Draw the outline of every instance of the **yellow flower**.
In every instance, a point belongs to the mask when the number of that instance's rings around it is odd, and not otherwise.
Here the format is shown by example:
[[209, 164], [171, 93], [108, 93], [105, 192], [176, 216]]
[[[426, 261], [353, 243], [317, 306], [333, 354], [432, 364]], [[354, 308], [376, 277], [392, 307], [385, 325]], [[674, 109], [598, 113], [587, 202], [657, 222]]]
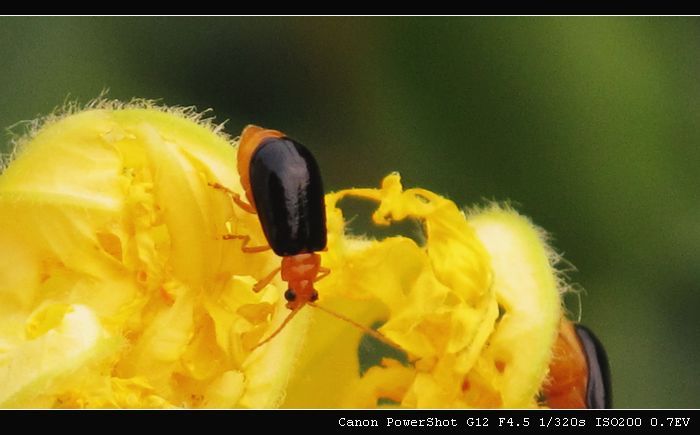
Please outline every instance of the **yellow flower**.
[[[412, 407], [533, 407], [546, 376], [561, 314], [559, 290], [552, 254], [535, 226], [509, 208], [494, 206], [464, 215], [452, 201], [422, 189], [403, 189], [398, 174], [387, 175], [380, 189], [352, 189], [326, 195], [329, 244], [321, 259], [333, 272], [318, 284], [320, 304], [365, 325], [381, 323], [380, 332], [403, 350], [398, 351], [367, 336], [353, 326], [308, 306], [271, 342], [253, 350], [288, 315], [282, 295], [286, 287], [278, 277], [258, 294], [251, 291], [254, 283], [278, 266], [280, 259], [270, 252], [251, 254], [241, 252], [240, 241], [222, 241], [222, 234], [250, 235], [252, 246], [266, 243], [256, 216], [239, 210], [225, 193], [208, 186], [215, 181], [243, 195], [236, 168], [236, 149], [220, 129], [185, 110], [166, 110], [143, 103], [125, 105], [102, 103], [82, 112], [50, 118], [18, 145], [16, 155], [0, 177], [0, 255], [7, 260], [0, 264], [0, 407], [372, 407], [380, 405]], [[424, 244], [402, 236], [376, 240], [348, 235], [339, 202], [348, 195], [375, 201], [374, 223], [384, 226], [404, 218], [423, 222]]]

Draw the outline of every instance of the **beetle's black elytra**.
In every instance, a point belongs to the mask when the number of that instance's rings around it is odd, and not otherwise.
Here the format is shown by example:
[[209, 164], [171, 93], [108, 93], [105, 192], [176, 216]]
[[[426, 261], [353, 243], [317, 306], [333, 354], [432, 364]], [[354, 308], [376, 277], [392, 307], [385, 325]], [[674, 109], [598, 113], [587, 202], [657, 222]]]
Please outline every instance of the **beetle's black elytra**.
[[290, 256], [302, 253], [315, 252], [325, 249], [327, 238], [324, 193], [318, 164], [310, 152], [302, 145], [286, 137], [265, 139], [257, 148], [251, 157], [250, 166], [250, 183], [261, 226], [272, 249], [279, 256]]

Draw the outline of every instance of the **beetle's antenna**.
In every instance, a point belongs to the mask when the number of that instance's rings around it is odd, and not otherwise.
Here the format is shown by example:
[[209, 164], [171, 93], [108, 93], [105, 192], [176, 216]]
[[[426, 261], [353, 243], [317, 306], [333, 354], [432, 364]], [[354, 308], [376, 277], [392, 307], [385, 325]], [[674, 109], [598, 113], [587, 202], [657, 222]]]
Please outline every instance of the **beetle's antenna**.
[[363, 332], [388, 345], [407, 354], [409, 353], [399, 345], [391, 340], [387, 337], [375, 330], [367, 327], [341, 314], [322, 306], [318, 305], [313, 302], [307, 302], [307, 304], [350, 324]]
[[254, 347], [250, 350], [252, 351], [272, 340], [276, 336], [280, 333], [283, 329], [293, 318], [300, 310], [301, 307], [291, 311], [289, 315], [285, 319], [282, 323], [269, 337], [264, 340], [260, 342]]

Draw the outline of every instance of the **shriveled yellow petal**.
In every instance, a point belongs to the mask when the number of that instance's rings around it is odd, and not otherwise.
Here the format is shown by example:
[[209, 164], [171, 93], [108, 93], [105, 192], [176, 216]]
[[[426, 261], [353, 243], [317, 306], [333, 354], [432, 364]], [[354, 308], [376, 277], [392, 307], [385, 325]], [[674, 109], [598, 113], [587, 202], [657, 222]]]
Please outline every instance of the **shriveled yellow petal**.
[[[335, 318], [317, 316], [300, 362], [300, 370], [293, 379], [285, 407], [371, 407], [392, 403], [405, 407], [436, 408], [461, 407], [536, 406], [536, 397], [546, 373], [560, 312], [560, 301], [556, 277], [546, 243], [533, 225], [513, 211], [496, 207], [467, 217], [450, 201], [424, 189], [403, 189], [397, 173], [383, 179], [381, 189], [353, 189], [327, 195], [329, 223], [329, 249], [322, 259], [334, 272], [320, 285], [321, 303], [369, 326], [378, 321], [384, 324], [378, 330], [408, 353], [403, 366], [395, 361], [391, 366], [363, 368], [362, 334]], [[421, 247], [409, 238], [394, 237], [374, 242], [344, 235], [344, 219], [337, 203], [348, 195], [379, 202], [372, 219], [378, 226], [409, 218], [423, 222], [425, 245]]]

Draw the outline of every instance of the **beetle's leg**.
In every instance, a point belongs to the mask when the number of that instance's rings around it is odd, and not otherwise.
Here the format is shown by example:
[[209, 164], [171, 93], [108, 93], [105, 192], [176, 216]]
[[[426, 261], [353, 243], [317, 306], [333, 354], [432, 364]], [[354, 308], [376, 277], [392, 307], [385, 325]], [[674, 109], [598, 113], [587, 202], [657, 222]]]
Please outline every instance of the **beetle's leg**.
[[222, 236], [222, 240], [231, 240], [238, 239], [243, 240], [242, 244], [241, 249], [244, 253], [257, 253], [266, 251], [272, 248], [268, 245], [256, 246], [251, 247], [247, 246], [250, 241], [250, 236], [246, 235], [241, 235], [227, 234]]
[[266, 276], [260, 280], [254, 285], [253, 290], [256, 294], [257, 293], [270, 283], [281, 269], [281, 267], [278, 267], [271, 272]]
[[233, 191], [218, 183], [214, 182], [215, 183], [208, 183], [208, 185], [216, 189], [221, 190], [228, 194], [231, 197], [235, 204], [245, 211], [252, 214], [256, 214], [256, 210], [252, 205], [247, 203], [241, 199], [240, 194]]
[[317, 282], [329, 275], [331, 271], [329, 268], [321, 267], [319, 267], [317, 276], [314, 280], [314, 282]]
[[295, 308], [297, 309], [292, 310], [279, 327], [269, 336], [264, 340], [258, 343], [252, 350], [254, 350], [263, 345], [271, 340], [281, 332], [284, 328], [294, 317], [300, 310], [300, 308]]

